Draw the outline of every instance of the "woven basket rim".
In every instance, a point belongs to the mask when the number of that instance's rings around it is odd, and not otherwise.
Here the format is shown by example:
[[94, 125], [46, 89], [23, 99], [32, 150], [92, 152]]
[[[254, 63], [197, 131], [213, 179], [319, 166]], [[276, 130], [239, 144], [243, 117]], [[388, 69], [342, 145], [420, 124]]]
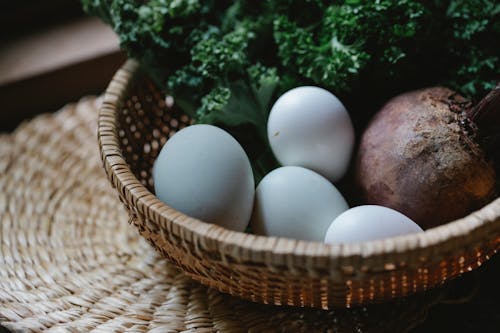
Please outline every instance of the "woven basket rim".
[[[432, 253], [447, 252], [455, 248], [463, 248], [466, 243], [461, 241], [467, 239], [476, 241], [484, 239], [485, 228], [490, 228], [488, 233], [492, 239], [500, 237], [500, 223], [495, 222], [500, 216], [500, 197], [494, 200], [482, 208], [464, 217], [421, 233], [406, 235], [371, 241], [354, 243], [329, 244], [278, 237], [270, 237], [244, 233], [230, 230], [188, 216], [170, 207], [161, 201], [138, 180], [129, 168], [120, 148], [120, 143], [115, 125], [116, 117], [122, 102], [133, 82], [139, 69], [138, 61], [129, 58], [114, 76], [105, 92], [98, 120], [98, 138], [101, 157], [109, 179], [128, 201], [133, 203], [136, 210], [164, 228], [164, 223], [173, 223], [172, 231], [183, 240], [189, 241], [193, 239], [206, 244], [210, 243], [216, 251], [234, 258], [238, 258], [238, 253], [245, 251], [255, 254], [250, 256], [250, 261], [261, 261], [255, 258], [269, 257], [269, 253], [279, 256], [305, 256], [310, 264], [326, 258], [330, 261], [340, 261], [344, 259], [356, 257], [359, 259], [381, 257], [394, 253], [407, 254], [413, 251], [417, 256], [419, 250], [434, 247]], [[245, 239], [241, 241], [242, 234]]]

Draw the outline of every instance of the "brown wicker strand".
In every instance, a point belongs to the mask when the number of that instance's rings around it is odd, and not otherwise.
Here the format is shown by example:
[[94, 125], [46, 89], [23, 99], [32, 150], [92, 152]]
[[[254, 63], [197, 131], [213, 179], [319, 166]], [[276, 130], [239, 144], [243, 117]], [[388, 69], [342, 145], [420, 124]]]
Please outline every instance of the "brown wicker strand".
[[165, 97], [138, 69], [137, 62], [130, 60], [117, 73], [105, 95], [99, 118], [99, 141], [103, 165], [110, 181], [119, 195], [129, 214], [131, 222], [142, 236], [160, 253], [193, 278], [220, 291], [258, 302], [269, 304], [306, 306], [324, 308], [343, 307], [384, 301], [430, 289], [479, 266], [500, 248], [500, 199], [495, 200], [483, 208], [461, 219], [419, 234], [355, 244], [326, 245], [319, 242], [306, 242], [289, 239], [257, 236], [231, 231], [194, 219], [172, 209], [155, 197], [151, 179], [152, 165], [162, 145], [178, 130], [192, 123], [182, 111], [165, 103]]
[[[264, 305], [245, 301], [223, 294], [194, 282], [153, 250], [128, 223], [128, 214], [111, 188], [101, 167], [95, 138], [97, 111], [101, 99], [87, 98], [52, 115], [43, 115], [19, 127], [13, 134], [0, 136], [0, 266], [0, 324], [15, 332], [209, 332], [232, 333], [245, 331], [254, 332], [403, 332], [420, 321], [429, 307], [441, 298], [442, 292], [425, 293], [390, 304], [333, 311]], [[255, 278], [254, 273], [248, 272], [250, 277]]]

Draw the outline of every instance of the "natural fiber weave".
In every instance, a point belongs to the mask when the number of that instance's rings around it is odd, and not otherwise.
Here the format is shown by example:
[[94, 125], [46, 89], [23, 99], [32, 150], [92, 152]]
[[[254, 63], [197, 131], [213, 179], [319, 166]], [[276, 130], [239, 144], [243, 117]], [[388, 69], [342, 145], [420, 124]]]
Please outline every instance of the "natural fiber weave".
[[249, 332], [404, 332], [423, 319], [429, 306], [439, 300], [442, 294], [440, 290], [382, 305], [332, 311], [270, 306], [243, 301], [200, 285], [181, 273], [152, 249], [127, 222], [128, 215], [107, 181], [99, 159], [96, 137], [96, 128], [98, 101], [90, 97], [67, 107], [54, 115], [43, 115], [23, 125], [12, 134], [0, 136], [0, 324], [15, 332], [217, 332], [222, 333]]
[[326, 309], [336, 306], [344, 307], [388, 300], [436, 287], [457, 276], [479, 266], [500, 248], [500, 198], [464, 218], [422, 233], [363, 243], [327, 245], [317, 242], [309, 242], [280, 238], [258, 236], [235, 232], [191, 218], [167, 206], [155, 197], [151, 177], [152, 165], [163, 143], [179, 129], [190, 124], [190, 119], [174, 106], [169, 106], [160, 92], [139, 70], [136, 61], [129, 60], [116, 74], [106, 92], [99, 120], [99, 140], [103, 163], [109, 179], [116, 189], [129, 213], [131, 221], [143, 236], [161, 253], [193, 278], [218, 290], [250, 300], [269, 304], [320, 307]]

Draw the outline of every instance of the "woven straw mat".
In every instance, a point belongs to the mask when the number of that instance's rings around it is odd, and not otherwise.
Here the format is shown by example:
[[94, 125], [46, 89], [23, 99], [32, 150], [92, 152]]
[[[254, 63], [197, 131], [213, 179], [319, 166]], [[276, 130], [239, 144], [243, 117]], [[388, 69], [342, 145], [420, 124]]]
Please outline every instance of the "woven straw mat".
[[0, 137], [0, 324], [15, 332], [34, 331], [67, 332], [361, 332], [404, 332], [424, 319], [426, 310], [442, 296], [436, 291], [418, 295], [391, 303], [358, 308], [327, 311], [255, 304], [240, 300], [205, 287], [189, 279], [160, 257], [127, 222], [128, 216], [108, 182], [101, 166], [96, 139], [96, 123], [100, 98], [87, 97], [51, 115], [42, 115], [20, 126], [14, 133]]

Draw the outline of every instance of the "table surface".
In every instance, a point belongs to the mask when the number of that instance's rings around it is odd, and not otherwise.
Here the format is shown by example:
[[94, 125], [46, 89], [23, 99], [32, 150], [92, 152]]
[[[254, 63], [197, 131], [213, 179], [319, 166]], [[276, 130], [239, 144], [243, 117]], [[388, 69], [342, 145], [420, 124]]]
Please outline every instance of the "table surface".
[[84, 17], [79, 17], [57, 25], [51, 25], [28, 34], [5, 40], [0, 45], [0, 99], [4, 111], [0, 112], [0, 132], [13, 130], [21, 121], [31, 118], [38, 113], [56, 110], [68, 103], [77, 100], [81, 95], [98, 94], [104, 90], [116, 71], [126, 58], [125, 54], [119, 50], [119, 41], [113, 30], [96, 18]]

